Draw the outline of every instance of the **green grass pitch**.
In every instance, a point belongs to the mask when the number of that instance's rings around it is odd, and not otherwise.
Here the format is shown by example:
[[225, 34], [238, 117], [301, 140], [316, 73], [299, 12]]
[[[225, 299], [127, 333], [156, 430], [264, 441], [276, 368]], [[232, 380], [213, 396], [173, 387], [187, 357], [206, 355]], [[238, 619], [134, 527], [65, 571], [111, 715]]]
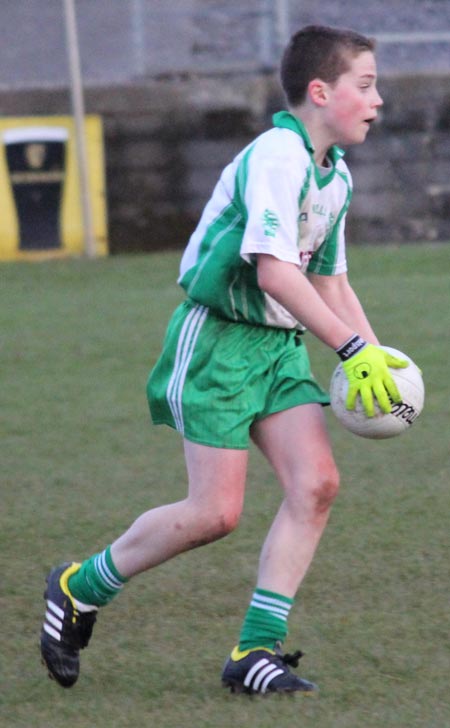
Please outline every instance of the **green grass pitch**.
[[[426, 388], [425, 410], [409, 432], [391, 441], [364, 441], [342, 430], [328, 410], [327, 416], [342, 477], [342, 489], [315, 560], [292, 612], [287, 649], [303, 648], [302, 673], [322, 687], [317, 698], [235, 698], [220, 687], [221, 666], [235, 641], [254, 583], [259, 548], [281, 496], [269, 469], [257, 451], [252, 449], [245, 510], [239, 529], [223, 541], [184, 555], [135, 581], [100, 616], [90, 647], [82, 656], [82, 673], [76, 686], [67, 692], [48, 680], [39, 659], [38, 642], [43, 610], [44, 577], [51, 566], [65, 559], [82, 559], [109, 543], [143, 510], [184, 496], [185, 478], [180, 439], [167, 428], [151, 427], [145, 397], [146, 377], [158, 354], [169, 315], [182, 296], [175, 283], [179, 254], [8, 264], [0, 266], [0, 334], [1, 624], [2, 628], [0, 722], [4, 728], [58, 728], [69, 725], [86, 728], [150, 726], [212, 728], [293, 726], [320, 728], [441, 728], [450, 725], [448, 613], [449, 575], [449, 284], [449, 247], [421, 245], [354, 247], [349, 252], [351, 279], [382, 342], [407, 352], [423, 370]], [[315, 375], [326, 385], [337, 361], [334, 354], [308, 336]]]

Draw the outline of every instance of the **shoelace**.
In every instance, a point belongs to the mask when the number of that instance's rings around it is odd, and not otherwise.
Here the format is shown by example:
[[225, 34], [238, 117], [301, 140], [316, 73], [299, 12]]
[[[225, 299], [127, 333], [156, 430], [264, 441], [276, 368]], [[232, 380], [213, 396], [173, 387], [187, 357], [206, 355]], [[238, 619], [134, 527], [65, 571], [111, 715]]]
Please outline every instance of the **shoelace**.
[[93, 613], [79, 614], [78, 620], [79, 630], [80, 647], [83, 648], [87, 645], [92, 634], [94, 624], [96, 620], [96, 612]]
[[300, 649], [291, 654], [289, 653], [282, 655], [280, 655], [281, 661], [285, 664], [295, 668], [298, 667], [299, 660], [300, 660], [304, 653]]
[[82, 649], [86, 647], [92, 634], [93, 629], [96, 618], [96, 612], [81, 613], [77, 610], [74, 610], [72, 619], [71, 617], [65, 619], [67, 633], [66, 634], [68, 638], [70, 635], [70, 642], [72, 646], [78, 649]]

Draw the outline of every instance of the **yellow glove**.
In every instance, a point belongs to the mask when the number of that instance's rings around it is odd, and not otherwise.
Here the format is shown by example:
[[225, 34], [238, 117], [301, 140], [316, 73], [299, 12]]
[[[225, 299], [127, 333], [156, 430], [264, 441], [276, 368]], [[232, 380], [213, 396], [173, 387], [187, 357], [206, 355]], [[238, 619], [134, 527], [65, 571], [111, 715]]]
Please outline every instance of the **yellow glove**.
[[342, 365], [349, 383], [346, 405], [347, 410], [354, 410], [358, 394], [360, 395], [364, 411], [367, 417], [373, 417], [375, 413], [374, 396], [382, 412], [388, 414], [391, 410], [391, 403], [401, 403], [401, 396], [393, 379], [388, 367], [395, 368], [406, 368], [409, 362], [393, 356], [381, 348], [366, 342], [356, 334], [336, 351], [342, 360]]

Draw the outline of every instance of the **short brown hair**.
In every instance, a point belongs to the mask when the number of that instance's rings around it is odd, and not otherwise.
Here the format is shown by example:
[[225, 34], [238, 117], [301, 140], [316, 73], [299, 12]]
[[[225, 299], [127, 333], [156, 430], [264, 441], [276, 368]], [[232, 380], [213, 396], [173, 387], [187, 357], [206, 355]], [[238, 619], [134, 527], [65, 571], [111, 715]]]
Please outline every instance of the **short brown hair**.
[[366, 37], [352, 30], [316, 25], [310, 25], [301, 29], [292, 36], [283, 54], [280, 72], [282, 86], [288, 101], [293, 107], [305, 101], [308, 84], [316, 77], [328, 83], [333, 83], [350, 68], [350, 59], [365, 51], [374, 51], [375, 47], [374, 39]]

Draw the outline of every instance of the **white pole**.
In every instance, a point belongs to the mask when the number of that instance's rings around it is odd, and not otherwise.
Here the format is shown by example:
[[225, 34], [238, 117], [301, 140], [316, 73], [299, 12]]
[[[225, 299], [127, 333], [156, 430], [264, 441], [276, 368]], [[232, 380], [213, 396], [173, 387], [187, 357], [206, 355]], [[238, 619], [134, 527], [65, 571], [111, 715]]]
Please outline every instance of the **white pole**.
[[134, 66], [135, 73], [139, 76], [143, 75], [145, 71], [145, 58], [144, 35], [144, 31], [145, 27], [144, 22], [144, 10], [142, 0], [133, 0], [131, 8], [131, 27], [134, 58], [135, 61]]
[[270, 0], [264, 0], [260, 13], [259, 31], [260, 33], [259, 59], [260, 65], [263, 70], [271, 69], [273, 62], [272, 31], [273, 25], [272, 10]]
[[80, 192], [83, 222], [85, 252], [88, 257], [95, 257], [95, 240], [93, 228], [93, 220], [90, 194], [89, 189], [89, 177], [87, 167], [87, 158], [84, 123], [85, 115], [82, 83], [81, 76], [77, 29], [74, 0], [64, 0], [66, 33], [71, 81], [71, 91], [76, 137], [76, 148], [80, 186]]
[[263, 69], [272, 69], [274, 65], [278, 63], [280, 54], [284, 49], [289, 37], [289, 0], [264, 0], [260, 13], [260, 64]]
[[290, 5], [289, 0], [277, 0], [276, 5], [276, 35], [278, 43], [278, 51], [283, 50], [289, 39], [290, 35]]

